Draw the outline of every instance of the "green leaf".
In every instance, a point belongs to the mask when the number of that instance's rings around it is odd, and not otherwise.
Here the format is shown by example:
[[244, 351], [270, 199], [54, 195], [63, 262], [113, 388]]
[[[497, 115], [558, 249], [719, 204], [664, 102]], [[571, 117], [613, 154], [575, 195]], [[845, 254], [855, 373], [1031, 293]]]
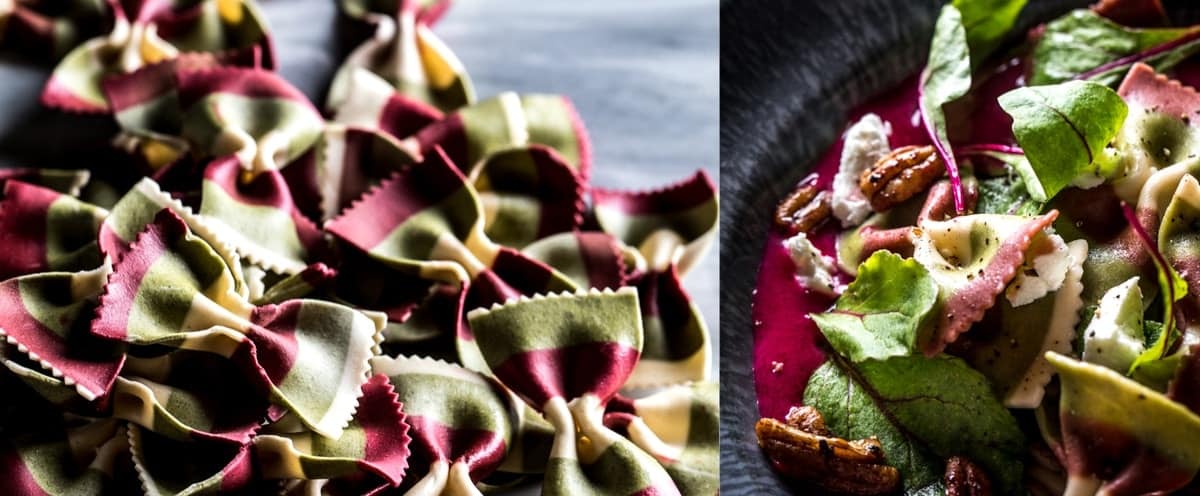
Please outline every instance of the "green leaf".
[[[1143, 29], [1126, 27], [1113, 22], [1088, 9], [1078, 9], [1048, 23], [1044, 33], [1033, 50], [1030, 85], [1041, 85], [1057, 83], [1070, 80], [1083, 73], [1115, 60], [1144, 51], [1187, 35], [1192, 30], [1188, 28], [1153, 28]], [[1125, 70], [1102, 73], [1091, 80], [1108, 85], [1115, 84], [1124, 74]], [[1164, 60], [1175, 64], [1177, 57], [1170, 57]]]
[[[976, 213], [1030, 216], [1040, 214], [1042, 207], [1042, 203], [1032, 199], [1021, 176], [1016, 174], [984, 179], [979, 181]], [[1018, 159], [1027, 164], [1022, 156]]]
[[939, 147], [945, 160], [954, 160], [950, 148], [945, 115], [943, 106], [965, 95], [971, 88], [971, 57], [966, 30], [963, 24], [960, 12], [954, 5], [949, 4], [944, 6], [936, 22], [927, 63], [921, 77], [920, 102], [923, 116], [935, 142]]
[[972, 60], [976, 66], [995, 50], [1012, 28], [1020, 12], [1026, 3], [1026, 0], [954, 0], [952, 3], [960, 12], [968, 43], [971, 49]]
[[[1174, 269], [1162, 267], [1156, 262], [1157, 277], [1161, 290], [1162, 301], [1164, 312], [1164, 321], [1160, 331], [1156, 335], [1151, 345], [1134, 360], [1128, 371], [1128, 375], [1137, 375], [1140, 369], [1153, 363], [1165, 359], [1165, 354], [1175, 340], [1179, 338], [1179, 332], [1175, 324], [1174, 311], [1174, 304], [1188, 294], [1187, 284]], [[1173, 289], [1174, 298], [1170, 297]], [[1174, 284], [1174, 289], [1168, 286]]]
[[999, 44], [1011, 28], [1026, 0], [956, 0], [944, 6], [935, 24], [928, 59], [920, 79], [919, 96], [919, 110], [933, 144], [944, 161], [954, 189], [956, 209], [962, 210], [962, 187], [955, 158], [949, 138], [944, 106], [962, 97], [970, 90], [972, 83], [972, 72]]
[[[930, 114], [942, 115], [941, 106], [959, 98], [969, 91], [971, 84], [971, 70], [991, 54], [1011, 29], [1026, 0], [956, 0], [944, 6], [936, 22], [928, 59], [922, 78], [922, 100]], [[937, 127], [942, 133], [941, 139], [945, 142], [944, 117]]]
[[804, 404], [813, 406], [823, 414], [828, 428], [839, 437], [854, 439], [876, 436], [883, 446], [887, 462], [899, 470], [908, 494], [912, 494], [940, 480], [948, 456], [962, 455], [984, 467], [1000, 495], [1021, 493], [1022, 460], [1025, 455], [1025, 439], [1014, 418], [993, 395], [987, 380], [959, 359], [946, 356], [931, 358], [913, 356], [891, 358], [885, 361], [869, 360], [854, 366], [836, 357], [818, 369], [810, 379], [805, 391]]
[[1188, 294], [1188, 284], [1172, 266], [1172, 261], [1187, 257], [1188, 253], [1176, 253], [1180, 248], [1193, 247], [1194, 220], [1200, 217], [1200, 212], [1192, 204], [1200, 193], [1200, 184], [1189, 174], [1181, 180], [1171, 201], [1162, 216], [1164, 220], [1159, 228], [1158, 239], [1153, 239], [1139, 222], [1133, 209], [1125, 204], [1121, 204], [1126, 217], [1146, 249], [1150, 254], [1156, 270], [1156, 278], [1159, 286], [1163, 311], [1163, 327], [1152, 344], [1134, 360], [1127, 375], [1134, 375], [1141, 367], [1163, 358], [1180, 334], [1175, 321], [1175, 303]]
[[[1187, 355], [1188, 347], [1182, 346], [1175, 353], [1157, 360], [1146, 362], [1133, 371], [1130, 377], [1138, 382], [1159, 392], [1166, 392], [1170, 381], [1174, 378], [1177, 370]], [[1144, 320], [1145, 347], [1151, 347], [1156, 343], [1163, 331], [1163, 324], [1156, 321]]]
[[1143, 323], [1143, 327], [1144, 345], [1147, 347], [1151, 347], [1156, 342], [1163, 331], [1163, 323], [1151, 320], [1145, 320]]
[[1031, 196], [1036, 199], [1043, 194], [1048, 199], [1076, 180], [1088, 175], [1104, 177], [1113, 173], [1105, 148], [1120, 130], [1128, 111], [1126, 104], [1113, 90], [1100, 84], [1082, 81], [1073, 81], [1056, 85], [1018, 88], [998, 97], [1000, 105], [1013, 119], [1013, 133], [1026, 155], [1031, 171], [1021, 172]]
[[932, 320], [928, 319], [937, 302], [938, 287], [925, 268], [912, 259], [906, 259], [887, 251], [878, 251], [860, 265], [857, 277], [837, 300], [832, 312], [810, 315], [835, 350], [855, 362], [871, 358], [883, 359], [892, 356], [910, 355], [919, 349], [918, 345], [931, 329]]

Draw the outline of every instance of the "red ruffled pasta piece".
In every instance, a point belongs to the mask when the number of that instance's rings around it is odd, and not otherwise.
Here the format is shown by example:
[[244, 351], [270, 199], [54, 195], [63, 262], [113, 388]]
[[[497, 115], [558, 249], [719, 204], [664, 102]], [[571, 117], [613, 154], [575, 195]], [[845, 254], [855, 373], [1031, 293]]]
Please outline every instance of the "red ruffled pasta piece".
[[947, 298], [941, 310], [934, 337], [924, 349], [925, 356], [935, 356], [943, 351], [945, 347], [982, 318], [988, 309], [994, 305], [997, 297], [1002, 293], [1025, 261], [1025, 252], [1036, 235], [1052, 225], [1058, 214], [1055, 209], [1028, 221], [1002, 241], [1000, 247], [983, 271]]
[[414, 135], [426, 127], [444, 118], [444, 114], [435, 107], [397, 93], [388, 98], [380, 112], [377, 124], [379, 129], [398, 139], [406, 138]]
[[[863, 226], [859, 232], [862, 244], [860, 259], [864, 260], [876, 251], [887, 250], [906, 257], [911, 256], [914, 248], [911, 233], [912, 227], [905, 227], [889, 229], [880, 229], [873, 226]], [[927, 220], [945, 220], [956, 216], [953, 200], [953, 186], [948, 182], [943, 181], [937, 183], [931, 188], [918, 216], [917, 225]], [[978, 189], [972, 181], [963, 191], [965, 208], [969, 211], [973, 211], [978, 199]]]
[[[90, 282], [84, 279], [103, 277], [103, 274], [75, 274], [47, 273], [9, 279], [0, 284], [0, 336], [55, 375], [62, 377], [67, 384], [74, 384], [79, 394], [88, 400], [104, 397], [109, 393], [126, 359], [120, 343], [91, 336], [87, 326], [93, 306], [84, 300], [95, 295], [72, 295], [77, 286], [95, 285], [98, 293], [100, 281]], [[52, 318], [50, 322], [40, 320], [48, 317]]]
[[63, 195], [54, 191], [15, 181], [6, 181], [4, 188], [4, 199], [0, 201], [0, 246], [7, 255], [0, 258], [0, 279], [7, 279], [16, 276], [46, 271], [50, 265], [47, 259], [47, 246], [48, 216], [51, 205]]
[[359, 403], [354, 422], [362, 429], [365, 440], [363, 456], [360, 461], [368, 470], [382, 477], [393, 487], [397, 486], [404, 478], [408, 465], [411, 438], [409, 434], [410, 428], [397, 395], [387, 377], [381, 374], [375, 374], [362, 387], [363, 394], [359, 399]]
[[1200, 125], [1196, 111], [1200, 109], [1200, 94], [1194, 89], [1154, 71], [1152, 67], [1143, 63], [1137, 63], [1132, 67], [1119, 87], [1117, 92], [1127, 103], [1132, 104], [1164, 114], [1183, 119], [1185, 123]]

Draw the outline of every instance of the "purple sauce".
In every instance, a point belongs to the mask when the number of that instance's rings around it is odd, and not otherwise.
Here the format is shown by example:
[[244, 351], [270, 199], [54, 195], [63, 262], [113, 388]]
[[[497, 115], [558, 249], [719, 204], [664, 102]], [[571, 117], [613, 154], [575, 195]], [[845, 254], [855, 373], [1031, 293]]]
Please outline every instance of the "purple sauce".
[[[809, 377], [825, 360], [822, 335], [808, 315], [827, 311], [835, 299], [801, 287], [794, 275], [794, 265], [782, 243], [785, 237], [772, 231], [767, 237], [753, 302], [752, 315], [754, 326], [754, 373], [760, 416], [783, 419], [790, 407], [800, 405]], [[974, 105], [971, 122], [950, 131], [956, 146], [972, 143], [1012, 144], [1011, 120], [996, 103], [997, 96], [1023, 83], [1024, 65], [1014, 62], [998, 67], [972, 91], [969, 100]], [[868, 113], [874, 113], [893, 126], [889, 141], [892, 148], [908, 145], [928, 145], [930, 141], [918, 114], [917, 77], [911, 77], [893, 90], [850, 112], [847, 122], [852, 124]], [[812, 167], [819, 188], [829, 189], [838, 168], [843, 145], [840, 138]], [[835, 220], [813, 235], [812, 242], [828, 257], [836, 254], [835, 242], [839, 231]], [[849, 283], [849, 276], [838, 273], [838, 282]]]

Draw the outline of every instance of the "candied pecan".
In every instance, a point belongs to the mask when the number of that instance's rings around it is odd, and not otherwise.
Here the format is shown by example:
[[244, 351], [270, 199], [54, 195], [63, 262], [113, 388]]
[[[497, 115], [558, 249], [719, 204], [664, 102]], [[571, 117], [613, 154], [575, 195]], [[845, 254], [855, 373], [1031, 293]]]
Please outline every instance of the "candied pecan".
[[774, 219], [775, 226], [789, 235], [802, 232], [809, 234], [832, 216], [832, 208], [829, 191], [820, 191], [812, 181], [805, 181], [777, 206]]
[[863, 171], [859, 182], [860, 188], [869, 201], [873, 210], [880, 212], [893, 208], [923, 191], [943, 173], [944, 167], [942, 160], [932, 146], [905, 146], [894, 150], [878, 160], [872, 168]]
[[983, 470], [965, 457], [955, 456], [948, 459], [944, 479], [947, 496], [988, 496], [992, 494], [990, 481]]
[[764, 418], [757, 421], [756, 430], [760, 446], [771, 460], [778, 471], [787, 476], [815, 484], [826, 490], [839, 494], [858, 495], [878, 495], [891, 493], [899, 489], [901, 481], [897, 469], [885, 464], [882, 447], [875, 438], [853, 441], [806, 432], [797, 427], [769, 418]]

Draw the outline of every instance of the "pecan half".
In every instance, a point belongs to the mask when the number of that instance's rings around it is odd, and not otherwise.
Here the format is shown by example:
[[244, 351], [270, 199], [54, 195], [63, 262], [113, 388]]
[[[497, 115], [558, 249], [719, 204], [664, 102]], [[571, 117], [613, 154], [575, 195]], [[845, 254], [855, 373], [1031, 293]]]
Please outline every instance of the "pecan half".
[[990, 481], [984, 471], [978, 466], [966, 458], [959, 456], [955, 456], [948, 459], [944, 479], [947, 496], [988, 496], [992, 494]]
[[928, 188], [945, 171], [943, 161], [932, 146], [910, 146], [895, 149], [877, 161], [873, 167], [864, 171], [860, 177], [859, 184], [860, 188], [869, 201], [873, 210], [883, 212], [902, 203]]
[[799, 186], [786, 198], [778, 204], [775, 214], [774, 221], [776, 227], [782, 230], [785, 234], [810, 233], [831, 217], [832, 213], [832, 206], [829, 192], [820, 190], [812, 181], [806, 181]]
[[839, 494], [866, 496], [888, 494], [898, 490], [901, 482], [897, 469], [885, 464], [882, 447], [875, 438], [853, 441], [806, 432], [798, 427], [769, 418], [764, 418], [757, 421], [756, 430], [760, 446], [771, 460], [778, 471], [787, 476], [815, 484], [828, 491]]

